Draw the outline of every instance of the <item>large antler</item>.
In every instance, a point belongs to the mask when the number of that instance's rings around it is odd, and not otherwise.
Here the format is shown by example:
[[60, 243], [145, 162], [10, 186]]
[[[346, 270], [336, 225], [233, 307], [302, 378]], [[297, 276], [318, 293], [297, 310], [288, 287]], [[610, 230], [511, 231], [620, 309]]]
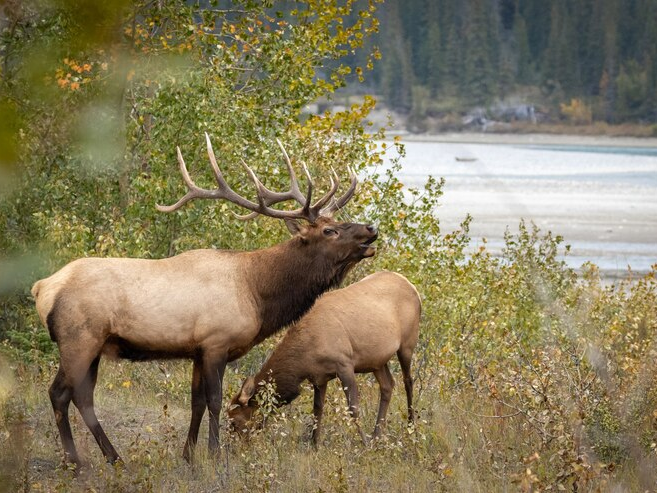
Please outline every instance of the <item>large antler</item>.
[[[331, 215], [346, 204], [354, 194], [357, 183], [357, 177], [351, 169], [351, 185], [345, 194], [336, 200], [334, 196], [340, 183], [335, 171], [330, 178], [331, 184], [330, 190], [316, 202], [312, 204], [313, 183], [307, 167], [303, 167], [308, 183], [308, 189], [305, 196], [301, 193], [290, 159], [281, 142], [277, 138], [277, 142], [283, 153], [291, 180], [290, 190], [286, 192], [276, 192], [268, 189], [262, 184], [253, 171], [246, 163], [242, 162], [257, 190], [257, 204], [235, 193], [225, 180], [217, 164], [215, 155], [208, 134], [205, 133], [208, 155], [218, 187], [212, 190], [200, 188], [193, 182], [186, 167], [179, 147], [177, 147], [177, 156], [181, 174], [188, 188], [188, 192], [174, 204], [169, 206], [156, 205], [157, 209], [163, 212], [173, 212], [189, 201], [196, 198], [219, 199], [225, 199], [253, 212], [246, 215], [237, 217], [244, 220], [250, 219], [260, 214], [275, 218], [292, 219], [304, 219], [312, 223], [320, 216], [327, 216]], [[282, 210], [271, 208], [270, 205], [294, 199], [302, 206], [294, 210]]]

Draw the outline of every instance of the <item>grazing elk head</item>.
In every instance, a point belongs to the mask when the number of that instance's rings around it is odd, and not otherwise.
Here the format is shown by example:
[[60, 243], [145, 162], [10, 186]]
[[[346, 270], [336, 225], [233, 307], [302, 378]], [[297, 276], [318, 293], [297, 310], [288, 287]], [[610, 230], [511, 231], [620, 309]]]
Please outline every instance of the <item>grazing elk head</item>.
[[[218, 187], [210, 190], [200, 188], [191, 179], [179, 148], [177, 154], [180, 170], [188, 189], [187, 193], [173, 205], [167, 206], [156, 205], [159, 211], [166, 212], [175, 211], [187, 202], [195, 198], [224, 199], [251, 211], [248, 215], [235, 215], [242, 220], [249, 220], [260, 214], [274, 218], [284, 219], [289, 230], [304, 245], [312, 245], [317, 248], [319, 254], [334, 261], [354, 264], [364, 258], [373, 256], [377, 250], [372, 244], [378, 237], [377, 229], [372, 225], [334, 221], [333, 215], [351, 199], [356, 189], [357, 178], [352, 169], [350, 188], [339, 198], [333, 198], [339, 187], [339, 178], [333, 170], [330, 179], [331, 184], [329, 192], [312, 204], [313, 182], [306, 166], [302, 166], [308, 182], [308, 188], [305, 196], [301, 191], [289, 157], [281, 142], [276, 140], [284, 156], [292, 184], [287, 192], [275, 192], [265, 187], [246, 163], [242, 162], [257, 190], [257, 203], [241, 197], [226, 182], [218, 166], [208, 134], [206, 133], [207, 152]], [[293, 199], [301, 206], [293, 210], [272, 209], [272, 205]]]
[[254, 377], [247, 377], [242, 386], [238, 394], [232, 398], [227, 412], [230, 422], [231, 430], [236, 433], [241, 434], [249, 433], [252, 429], [260, 427], [254, 421], [254, 414], [258, 407], [256, 403], [252, 400], [256, 392], [256, 386]]

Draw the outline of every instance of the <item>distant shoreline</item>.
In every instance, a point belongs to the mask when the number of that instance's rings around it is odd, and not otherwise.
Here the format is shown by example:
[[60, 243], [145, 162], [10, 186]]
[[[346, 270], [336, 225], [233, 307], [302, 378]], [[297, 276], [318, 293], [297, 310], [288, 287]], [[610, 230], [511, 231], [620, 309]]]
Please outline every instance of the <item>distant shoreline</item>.
[[572, 145], [595, 146], [626, 147], [657, 148], [657, 138], [651, 137], [615, 137], [603, 135], [594, 136], [590, 135], [556, 134], [482, 133], [468, 132], [432, 134], [412, 134], [402, 133], [396, 134], [388, 132], [387, 141], [397, 136], [401, 138], [401, 142], [428, 142], [512, 145]]
[[[647, 266], [657, 262], [657, 243], [655, 237], [657, 203], [654, 178], [657, 172], [657, 138], [650, 138], [540, 134], [444, 133], [443, 134], [401, 135], [402, 143], [406, 143], [406, 154], [398, 174], [401, 181], [409, 186], [421, 187], [427, 175], [443, 176], [446, 180], [438, 212], [442, 231], [453, 231], [458, 229], [467, 212], [475, 218], [470, 226], [470, 235], [476, 242], [481, 238], [487, 238], [487, 248], [495, 253], [503, 247], [505, 230], [515, 231], [521, 218], [535, 223], [543, 232], [550, 231], [562, 236], [571, 247], [568, 264], [575, 267], [589, 259], [597, 264], [603, 277], [611, 280], [626, 277], [626, 264], [634, 265], [634, 273], [643, 274], [650, 270]], [[572, 153], [553, 153], [569, 149]]]

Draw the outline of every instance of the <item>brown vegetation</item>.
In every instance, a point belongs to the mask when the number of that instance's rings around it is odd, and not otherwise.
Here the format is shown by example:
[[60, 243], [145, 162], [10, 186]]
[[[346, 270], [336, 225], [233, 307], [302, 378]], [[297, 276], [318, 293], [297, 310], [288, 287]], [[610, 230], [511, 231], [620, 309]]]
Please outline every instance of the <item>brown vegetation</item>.
[[596, 136], [619, 137], [633, 137], [648, 138], [657, 136], [657, 127], [649, 125], [634, 123], [611, 124], [599, 121], [584, 125], [576, 125], [564, 123], [549, 123], [533, 124], [526, 122], [513, 122], [498, 126], [492, 126], [488, 131], [495, 133], [540, 133], [560, 135], [579, 135]]

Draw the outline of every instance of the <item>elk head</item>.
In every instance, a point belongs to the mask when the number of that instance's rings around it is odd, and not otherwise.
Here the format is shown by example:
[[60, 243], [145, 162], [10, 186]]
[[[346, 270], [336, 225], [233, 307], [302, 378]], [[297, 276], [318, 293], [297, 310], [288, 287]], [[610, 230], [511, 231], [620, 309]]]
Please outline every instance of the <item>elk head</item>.
[[238, 393], [232, 398], [227, 412], [232, 432], [242, 434], [247, 433], [258, 425], [254, 422], [254, 414], [258, 407], [256, 403], [251, 401], [256, 392], [256, 385], [253, 377], [247, 377]]
[[[248, 215], [235, 215], [242, 220], [249, 220], [260, 214], [274, 218], [284, 219], [290, 232], [297, 237], [303, 245], [317, 245], [318, 252], [328, 258], [334, 257], [335, 262], [356, 264], [361, 259], [374, 256], [376, 249], [372, 244], [378, 237], [377, 229], [371, 225], [333, 221], [333, 214], [343, 207], [353, 196], [358, 182], [356, 174], [350, 169], [351, 181], [349, 189], [339, 198], [334, 198], [339, 186], [339, 178], [333, 170], [330, 179], [330, 190], [313, 204], [312, 199], [314, 185], [306, 165], [302, 166], [309, 185], [305, 196], [301, 191], [289, 157], [281, 142], [277, 139], [278, 144], [283, 153], [290, 177], [291, 185], [287, 192], [276, 192], [265, 187], [246, 163], [241, 162], [257, 189], [257, 203], [238, 195], [227, 183], [218, 165], [208, 134], [206, 133], [207, 152], [217, 184], [217, 188], [210, 190], [198, 187], [192, 180], [188, 172], [179, 147], [177, 147], [177, 155], [181, 174], [188, 189], [187, 193], [175, 203], [169, 206], [156, 205], [159, 211], [166, 212], [175, 211], [187, 202], [195, 198], [224, 199], [251, 211]], [[274, 209], [271, 205], [294, 199], [301, 207], [293, 210]]]
[[288, 228], [293, 235], [297, 235], [304, 244], [316, 243], [321, 255], [325, 257], [338, 256], [335, 261], [350, 261], [357, 262], [363, 258], [372, 257], [377, 249], [371, 244], [377, 239], [377, 229], [371, 225], [363, 225], [354, 223], [338, 222], [329, 217], [321, 216], [311, 223], [303, 224], [290, 220], [286, 221]]

